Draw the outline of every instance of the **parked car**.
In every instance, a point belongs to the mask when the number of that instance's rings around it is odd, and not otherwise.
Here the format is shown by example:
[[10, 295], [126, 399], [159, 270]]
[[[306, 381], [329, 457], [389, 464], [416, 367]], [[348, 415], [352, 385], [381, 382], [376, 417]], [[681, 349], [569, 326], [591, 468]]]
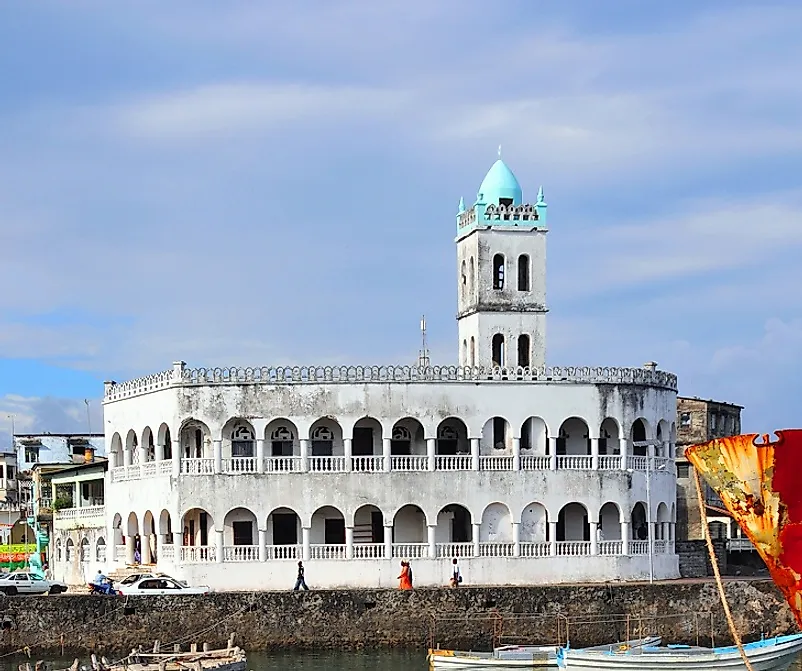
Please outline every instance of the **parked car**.
[[135, 573], [125, 577], [123, 580], [119, 581], [119, 585], [130, 585], [140, 580], [147, 578], [167, 578], [175, 581], [186, 587], [188, 583], [174, 578], [173, 577], [163, 573]]
[[57, 594], [68, 591], [67, 585], [63, 582], [44, 579], [28, 572], [16, 572], [0, 577], [0, 591], [7, 595], [26, 594]]
[[192, 587], [178, 581], [168, 576], [155, 576], [141, 577], [133, 582], [126, 584], [121, 582], [118, 586], [119, 591], [124, 595], [197, 595], [209, 593], [211, 589], [207, 586], [202, 586]]

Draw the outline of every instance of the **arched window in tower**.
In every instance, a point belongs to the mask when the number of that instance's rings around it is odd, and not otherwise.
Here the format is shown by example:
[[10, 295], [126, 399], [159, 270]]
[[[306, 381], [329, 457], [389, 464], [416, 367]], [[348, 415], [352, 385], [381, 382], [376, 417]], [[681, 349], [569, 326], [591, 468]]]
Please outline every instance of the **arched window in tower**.
[[530, 291], [530, 272], [529, 255], [520, 255], [518, 259], [518, 291]]
[[504, 336], [501, 334], [495, 334], [492, 339], [492, 365], [495, 367], [505, 367], [505, 347]]
[[464, 339], [462, 345], [462, 358], [461, 356], [462, 365], [468, 365], [468, 348], [467, 339]]
[[467, 290], [467, 273], [466, 262], [463, 260], [461, 264], [461, 280], [460, 285], [461, 295], [464, 301]]
[[517, 341], [518, 353], [518, 367], [528, 368], [530, 365], [530, 336], [525, 334], [519, 336]]
[[474, 258], [471, 256], [469, 260], [468, 285], [468, 295], [472, 297], [474, 290], [475, 266], [474, 262]]
[[493, 258], [492, 266], [493, 280], [493, 290], [503, 290], [504, 286], [504, 256], [501, 254], [496, 254]]
[[472, 368], [476, 365], [475, 360], [476, 362], [475, 351], [475, 338], [472, 336], [470, 339], [470, 357], [469, 364]]
[[254, 454], [254, 437], [253, 433], [249, 427], [239, 424], [232, 433], [231, 446], [232, 457], [237, 458], [253, 458]]

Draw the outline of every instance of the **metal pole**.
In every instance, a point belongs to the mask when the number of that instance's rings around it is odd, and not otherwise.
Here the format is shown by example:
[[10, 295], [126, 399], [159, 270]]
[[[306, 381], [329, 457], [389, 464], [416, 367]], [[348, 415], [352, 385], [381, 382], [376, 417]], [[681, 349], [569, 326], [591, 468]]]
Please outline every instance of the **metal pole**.
[[649, 565], [649, 580], [651, 584], [653, 581], [653, 541], [652, 537], [653, 531], [653, 526], [651, 521], [652, 515], [651, 488], [651, 459], [648, 453], [648, 446], [647, 449], [647, 483], [647, 528], [648, 532], [647, 536]]

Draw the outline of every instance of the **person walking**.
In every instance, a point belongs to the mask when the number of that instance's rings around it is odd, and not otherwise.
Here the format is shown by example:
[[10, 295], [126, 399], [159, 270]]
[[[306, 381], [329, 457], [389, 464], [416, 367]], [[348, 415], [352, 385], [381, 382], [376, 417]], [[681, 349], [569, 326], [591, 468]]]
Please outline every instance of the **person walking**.
[[450, 581], [451, 587], [458, 587], [462, 582], [462, 578], [459, 567], [457, 558], [455, 557], [452, 561], [452, 575]]
[[408, 562], [404, 561], [401, 561], [401, 573], [398, 577], [399, 581], [399, 589], [404, 590], [413, 590], [412, 581], [411, 568]]
[[302, 587], [304, 591], [309, 589], [305, 581], [305, 570], [302, 561], [299, 561], [298, 564], [297, 577], [293, 592], [294, 591], [298, 591]]

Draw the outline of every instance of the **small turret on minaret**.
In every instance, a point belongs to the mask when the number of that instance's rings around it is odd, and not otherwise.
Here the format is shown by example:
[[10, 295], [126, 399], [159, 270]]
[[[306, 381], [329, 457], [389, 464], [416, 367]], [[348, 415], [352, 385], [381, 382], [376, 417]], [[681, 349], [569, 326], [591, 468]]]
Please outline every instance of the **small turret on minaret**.
[[427, 343], [426, 324], [425, 315], [423, 315], [420, 322], [421, 338], [421, 347], [419, 351], [418, 362], [418, 367], [422, 368], [426, 368], [430, 366], [430, 358]]

